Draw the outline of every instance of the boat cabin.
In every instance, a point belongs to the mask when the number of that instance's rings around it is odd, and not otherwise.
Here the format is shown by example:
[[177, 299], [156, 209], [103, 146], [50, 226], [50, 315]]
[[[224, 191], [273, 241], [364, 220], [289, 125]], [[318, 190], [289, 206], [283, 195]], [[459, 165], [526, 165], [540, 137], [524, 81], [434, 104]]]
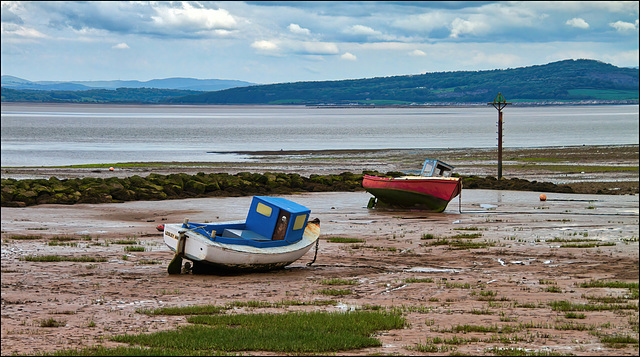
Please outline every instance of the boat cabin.
[[187, 227], [207, 236], [214, 241], [222, 243], [248, 245], [258, 247], [269, 247], [282, 246], [294, 243], [302, 239], [310, 213], [309, 209], [299, 204], [280, 197], [254, 196], [245, 222], [241, 223], [197, 224], [187, 223]]
[[429, 177], [451, 177], [452, 173], [454, 167], [438, 160], [434, 159], [426, 159], [423, 166], [420, 176]]

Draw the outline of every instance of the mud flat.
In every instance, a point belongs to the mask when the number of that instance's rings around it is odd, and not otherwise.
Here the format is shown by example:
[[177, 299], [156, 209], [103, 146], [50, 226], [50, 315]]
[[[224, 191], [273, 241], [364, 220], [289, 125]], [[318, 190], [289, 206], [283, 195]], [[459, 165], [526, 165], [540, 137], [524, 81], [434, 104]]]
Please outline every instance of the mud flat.
[[[548, 200], [540, 201], [538, 192], [463, 190], [461, 200], [454, 199], [444, 213], [367, 210], [369, 196], [366, 192], [298, 194], [286, 197], [311, 208], [312, 216], [321, 219], [321, 240], [316, 262], [309, 266], [314, 250], [286, 269], [272, 272], [237, 275], [167, 275], [166, 268], [172, 256], [155, 227], [160, 223], [243, 219], [251, 197], [206, 198], [153, 202], [140, 201], [115, 204], [43, 205], [21, 208], [2, 207], [2, 355], [29, 354], [95, 345], [118, 346], [108, 336], [169, 330], [187, 324], [185, 316], [147, 316], [137, 309], [257, 301], [263, 302], [336, 300], [337, 304], [264, 308], [237, 308], [228, 313], [277, 312], [311, 310], [339, 311], [369, 308], [400, 309], [411, 325], [405, 329], [384, 331], [376, 336], [382, 343], [381, 347], [337, 352], [336, 355], [424, 355], [419, 346], [435, 346], [437, 354], [493, 355], [496, 349], [523, 349], [534, 352], [592, 356], [609, 355], [629, 356], [638, 354], [638, 297], [628, 288], [590, 286], [592, 281], [638, 283], [638, 195], [547, 194]], [[99, 262], [37, 262], [24, 260], [26, 256], [103, 257]], [[357, 284], [329, 287], [351, 291], [344, 296], [328, 296], [319, 292], [328, 287], [323, 282], [335, 278], [355, 280]], [[607, 343], [606, 336], [625, 336], [635, 342], [614, 345]], [[557, 307], [570, 304], [574, 306], [602, 306], [597, 309], [566, 311]], [[464, 332], [463, 326], [495, 328], [486, 332]], [[50, 319], [64, 322], [60, 327], [42, 327], [42, 321]], [[334, 237], [361, 239], [356, 243], [336, 243]], [[275, 355], [259, 351], [242, 351], [243, 355]], [[144, 251], [126, 251], [127, 246], [144, 247]]]

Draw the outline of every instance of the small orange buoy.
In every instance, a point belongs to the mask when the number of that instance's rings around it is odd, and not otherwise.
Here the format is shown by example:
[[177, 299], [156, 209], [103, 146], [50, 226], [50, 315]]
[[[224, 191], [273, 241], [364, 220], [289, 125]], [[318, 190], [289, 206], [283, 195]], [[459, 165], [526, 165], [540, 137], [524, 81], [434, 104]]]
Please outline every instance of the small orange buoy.
[[114, 171], [115, 170], [114, 167], [109, 167], [109, 171]]
[[547, 197], [545, 194], [541, 194], [539, 197], [540, 201], [546, 201]]
[[163, 230], [164, 232], [164, 225], [160, 224], [162, 225], [158, 225], [156, 228], [157, 230], [162, 232]]

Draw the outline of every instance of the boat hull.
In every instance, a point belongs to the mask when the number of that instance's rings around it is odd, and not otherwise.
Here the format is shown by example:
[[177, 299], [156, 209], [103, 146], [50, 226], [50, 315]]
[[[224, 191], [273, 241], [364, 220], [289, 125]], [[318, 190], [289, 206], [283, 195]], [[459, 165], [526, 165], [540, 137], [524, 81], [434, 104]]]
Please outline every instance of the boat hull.
[[377, 204], [393, 207], [423, 209], [438, 212], [443, 212], [451, 200], [461, 193], [461, 183], [459, 178], [450, 177], [446, 178], [434, 177], [407, 176], [395, 178], [389, 178], [365, 175], [363, 178], [363, 188], [377, 198]]
[[319, 224], [308, 222], [302, 237], [298, 242], [282, 246], [262, 248], [247, 245], [231, 244], [216, 242], [196, 232], [184, 229], [182, 224], [166, 224], [164, 232], [164, 242], [172, 251], [177, 252], [180, 232], [184, 231], [185, 236], [183, 257], [194, 262], [194, 266], [204, 264], [219, 269], [237, 271], [264, 271], [284, 268], [302, 257], [313, 245], [318, 240], [320, 232]]

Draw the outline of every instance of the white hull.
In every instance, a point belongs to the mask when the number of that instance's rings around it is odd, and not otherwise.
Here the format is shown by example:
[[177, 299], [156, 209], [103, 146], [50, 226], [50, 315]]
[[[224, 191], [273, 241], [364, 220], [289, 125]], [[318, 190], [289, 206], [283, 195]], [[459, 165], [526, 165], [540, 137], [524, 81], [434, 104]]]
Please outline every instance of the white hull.
[[319, 225], [312, 222], [308, 222], [301, 240], [289, 245], [277, 247], [260, 248], [247, 245], [227, 244], [213, 241], [196, 232], [184, 229], [181, 224], [166, 224], [164, 230], [164, 243], [176, 253], [181, 230], [186, 235], [183, 257], [194, 262], [201, 262], [221, 268], [233, 270], [270, 270], [284, 267], [301, 258], [312, 246], [318, 240], [320, 232]]

